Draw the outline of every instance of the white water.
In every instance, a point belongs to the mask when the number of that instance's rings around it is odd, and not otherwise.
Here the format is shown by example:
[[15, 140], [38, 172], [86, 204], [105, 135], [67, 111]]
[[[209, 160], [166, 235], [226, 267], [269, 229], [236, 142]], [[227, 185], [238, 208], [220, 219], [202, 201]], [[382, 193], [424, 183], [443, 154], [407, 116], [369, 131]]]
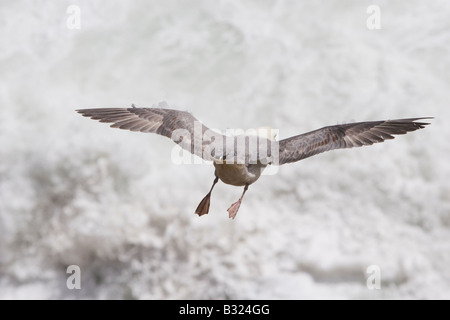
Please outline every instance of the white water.
[[[5, 1], [0, 11], [0, 298], [171, 298], [291, 299], [304, 298], [450, 298], [450, 142], [450, 71], [450, 2], [443, 1], [291, 1], [76, 1], [81, 10], [81, 30], [68, 30], [66, 9], [72, 1]], [[280, 129], [281, 138], [340, 122], [423, 116], [436, 116], [428, 128], [373, 147], [336, 151], [282, 167], [276, 176], [264, 176], [250, 187], [235, 221], [228, 220], [226, 208], [238, 198], [243, 189], [218, 183], [213, 193], [210, 215], [199, 218], [192, 213], [213, 182], [213, 167], [201, 165], [175, 165], [170, 161], [171, 141], [162, 137], [118, 130], [79, 116], [73, 109], [99, 107], [150, 106], [164, 99], [171, 107], [188, 110], [213, 128], [251, 128], [267, 125]], [[73, 264], [81, 266], [81, 290], [66, 289], [66, 267]], [[367, 9], [372, 3], [381, 6], [381, 30], [366, 29]], [[381, 290], [369, 290], [366, 285], [366, 268], [372, 264], [381, 268]]]

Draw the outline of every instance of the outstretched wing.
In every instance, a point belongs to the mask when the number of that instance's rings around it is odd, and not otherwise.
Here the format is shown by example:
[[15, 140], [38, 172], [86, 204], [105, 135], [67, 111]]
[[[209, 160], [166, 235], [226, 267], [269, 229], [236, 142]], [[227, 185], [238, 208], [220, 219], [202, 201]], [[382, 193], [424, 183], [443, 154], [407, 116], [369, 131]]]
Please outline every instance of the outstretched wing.
[[184, 149], [206, 160], [211, 160], [211, 156], [219, 156], [215, 150], [214, 146], [224, 139], [221, 134], [211, 130], [188, 112], [170, 109], [158, 108], [133, 108], [108, 108], [80, 109], [76, 111], [86, 117], [106, 123], [112, 123], [111, 127], [147, 133], [155, 133], [170, 138]]
[[398, 135], [424, 128], [428, 123], [415, 121], [426, 119], [433, 119], [428, 117], [426, 118], [416, 118], [392, 120], [380, 121], [362, 122], [331, 126], [326, 127], [300, 135], [281, 140], [279, 143], [279, 165], [298, 161], [323, 152], [336, 149], [358, 147], [366, 145], [370, 145], [390, 139], [394, 139], [394, 135]]

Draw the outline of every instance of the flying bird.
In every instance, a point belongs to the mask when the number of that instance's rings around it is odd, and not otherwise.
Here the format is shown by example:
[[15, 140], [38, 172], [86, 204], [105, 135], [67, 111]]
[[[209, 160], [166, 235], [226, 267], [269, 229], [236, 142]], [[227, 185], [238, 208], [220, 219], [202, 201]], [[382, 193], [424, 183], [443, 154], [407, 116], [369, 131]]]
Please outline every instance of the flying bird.
[[333, 125], [278, 141], [274, 140], [274, 135], [270, 134], [262, 135], [250, 135], [226, 136], [210, 129], [188, 112], [163, 108], [136, 108], [133, 104], [131, 108], [108, 108], [80, 109], [76, 111], [82, 115], [101, 122], [112, 123], [110, 127], [142, 132], [155, 133], [170, 138], [182, 148], [205, 160], [213, 162], [215, 169], [215, 179], [209, 191], [197, 207], [195, 213], [201, 216], [209, 212], [211, 192], [219, 179], [226, 184], [237, 186], [244, 186], [243, 192], [239, 199], [228, 208], [229, 217], [234, 219], [240, 207], [243, 198], [250, 185], [257, 181], [265, 168], [269, 165], [281, 165], [298, 161], [330, 150], [365, 146], [391, 139], [398, 135], [424, 128], [428, 123], [420, 120], [432, 119], [432, 117], [415, 118], [361, 122]]

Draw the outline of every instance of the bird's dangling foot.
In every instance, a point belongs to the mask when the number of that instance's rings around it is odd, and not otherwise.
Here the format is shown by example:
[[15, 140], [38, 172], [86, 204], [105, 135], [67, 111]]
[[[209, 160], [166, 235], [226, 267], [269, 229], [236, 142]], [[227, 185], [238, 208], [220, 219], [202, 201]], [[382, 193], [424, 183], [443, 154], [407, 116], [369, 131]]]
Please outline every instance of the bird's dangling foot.
[[210, 205], [210, 199], [211, 193], [208, 193], [202, 200], [198, 206], [195, 212], [197, 214], [200, 216], [205, 215], [203, 214], [208, 214]]
[[234, 219], [239, 209], [242, 202], [242, 200], [248, 188], [248, 183], [245, 187], [243, 192], [241, 196], [238, 201], [234, 203], [228, 208], [229, 218]]
[[218, 181], [218, 177], [216, 177], [211, 188], [209, 192], [202, 200], [198, 206], [195, 212], [197, 214], [200, 216], [205, 215], [203, 214], [208, 214], [210, 205], [210, 201], [211, 193], [215, 185]]
[[229, 218], [234, 219], [240, 207], [242, 201], [240, 198], [239, 200], [231, 205], [227, 210], [229, 214]]

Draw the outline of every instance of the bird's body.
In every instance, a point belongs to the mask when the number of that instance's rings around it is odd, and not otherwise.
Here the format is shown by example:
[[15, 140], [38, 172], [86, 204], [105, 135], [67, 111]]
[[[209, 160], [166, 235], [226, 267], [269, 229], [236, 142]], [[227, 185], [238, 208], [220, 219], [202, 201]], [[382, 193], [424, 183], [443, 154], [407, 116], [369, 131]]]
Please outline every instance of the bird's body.
[[257, 181], [261, 175], [263, 171], [267, 166], [262, 164], [250, 164], [228, 163], [227, 164], [225, 160], [224, 163], [213, 162], [215, 169], [215, 173], [218, 178], [223, 182], [235, 186], [242, 186], [249, 185]]
[[196, 212], [199, 216], [206, 214], [209, 210], [211, 192], [219, 179], [224, 183], [236, 186], [245, 186], [243, 194], [237, 202], [231, 205], [228, 211], [231, 218], [235, 217], [248, 186], [258, 180], [267, 165], [281, 165], [298, 161], [323, 152], [337, 149], [357, 147], [369, 145], [391, 139], [398, 135], [424, 128], [428, 123], [418, 121], [431, 118], [416, 118], [360, 122], [330, 126], [279, 141], [275, 141], [273, 136], [249, 135], [244, 135], [229, 137], [209, 129], [188, 112], [162, 108], [135, 108], [108, 108], [86, 109], [76, 110], [83, 115], [102, 122], [113, 123], [111, 127], [136, 131], [154, 133], [168, 137], [184, 149], [214, 164], [216, 177], [210, 191], [198, 205]]

